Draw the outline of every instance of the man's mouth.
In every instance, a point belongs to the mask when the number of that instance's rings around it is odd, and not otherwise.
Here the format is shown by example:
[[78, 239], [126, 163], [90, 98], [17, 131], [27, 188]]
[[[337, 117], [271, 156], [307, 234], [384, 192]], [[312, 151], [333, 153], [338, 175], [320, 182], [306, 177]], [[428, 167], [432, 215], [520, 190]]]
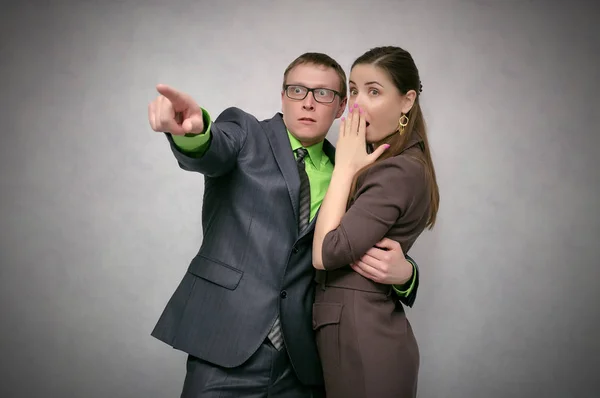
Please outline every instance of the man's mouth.
[[313, 123], [317, 121], [311, 118], [305, 117], [304, 118], [300, 118], [299, 121], [307, 122], [311, 122]]

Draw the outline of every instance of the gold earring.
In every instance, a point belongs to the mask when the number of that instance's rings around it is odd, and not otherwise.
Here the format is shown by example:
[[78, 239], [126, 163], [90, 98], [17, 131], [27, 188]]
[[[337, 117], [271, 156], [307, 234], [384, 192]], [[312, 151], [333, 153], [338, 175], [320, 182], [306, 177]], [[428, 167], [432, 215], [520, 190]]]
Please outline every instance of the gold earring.
[[399, 120], [399, 127], [400, 135], [404, 134], [405, 127], [408, 125], [409, 119], [406, 115], [402, 115], [400, 119]]

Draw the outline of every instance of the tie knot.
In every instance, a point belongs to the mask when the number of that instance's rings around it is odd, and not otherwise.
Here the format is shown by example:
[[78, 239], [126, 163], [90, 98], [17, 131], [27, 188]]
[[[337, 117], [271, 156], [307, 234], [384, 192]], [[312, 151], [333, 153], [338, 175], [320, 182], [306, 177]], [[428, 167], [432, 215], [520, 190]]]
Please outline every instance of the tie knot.
[[307, 149], [301, 147], [296, 150], [297, 160], [299, 162], [303, 161], [305, 157], [308, 153]]

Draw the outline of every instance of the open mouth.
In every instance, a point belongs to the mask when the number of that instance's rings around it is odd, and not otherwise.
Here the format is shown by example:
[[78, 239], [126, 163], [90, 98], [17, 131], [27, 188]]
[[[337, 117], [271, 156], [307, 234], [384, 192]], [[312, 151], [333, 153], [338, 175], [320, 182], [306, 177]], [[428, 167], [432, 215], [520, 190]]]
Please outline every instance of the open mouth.
[[366, 121], [366, 126], [367, 128], [370, 124], [370, 122]]

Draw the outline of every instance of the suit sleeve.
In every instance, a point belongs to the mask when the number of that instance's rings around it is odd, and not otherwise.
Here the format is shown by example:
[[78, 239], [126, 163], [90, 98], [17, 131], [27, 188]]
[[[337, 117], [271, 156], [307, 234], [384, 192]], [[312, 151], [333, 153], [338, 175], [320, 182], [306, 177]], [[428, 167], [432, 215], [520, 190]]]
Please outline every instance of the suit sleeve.
[[176, 147], [179, 151], [196, 158], [203, 156], [209, 146], [211, 137], [210, 132], [212, 121], [209, 113], [203, 108], [202, 109], [203, 120], [205, 128], [203, 132], [199, 134], [173, 135], [171, 136]]
[[418, 265], [409, 255], [405, 255], [407, 261], [411, 263], [413, 267], [413, 273], [410, 280], [403, 285], [398, 286], [392, 285], [393, 289], [398, 297], [399, 301], [405, 305], [409, 307], [413, 306], [416, 299], [419, 283], [419, 270]]
[[368, 172], [355, 195], [355, 200], [342, 218], [340, 225], [325, 236], [322, 251], [323, 265], [326, 270], [332, 270], [345, 266], [358, 260], [371, 248], [378, 242], [385, 237], [391, 227], [405, 214], [410, 211], [414, 201], [422, 195], [425, 186], [423, 182], [424, 172], [420, 163], [401, 154], [402, 160], [385, 161], [375, 165]]
[[[217, 177], [228, 173], [236, 164], [238, 155], [243, 146], [248, 135], [248, 124], [250, 120], [250, 116], [238, 108], [228, 108], [220, 114], [218, 118], [209, 125], [210, 131], [204, 133], [198, 137], [183, 137], [189, 139], [184, 141], [180, 138], [176, 138], [169, 133], [165, 133], [180, 168], [187, 171], [197, 172], [209, 177]], [[196, 145], [192, 142], [187, 140], [196, 140]]]

